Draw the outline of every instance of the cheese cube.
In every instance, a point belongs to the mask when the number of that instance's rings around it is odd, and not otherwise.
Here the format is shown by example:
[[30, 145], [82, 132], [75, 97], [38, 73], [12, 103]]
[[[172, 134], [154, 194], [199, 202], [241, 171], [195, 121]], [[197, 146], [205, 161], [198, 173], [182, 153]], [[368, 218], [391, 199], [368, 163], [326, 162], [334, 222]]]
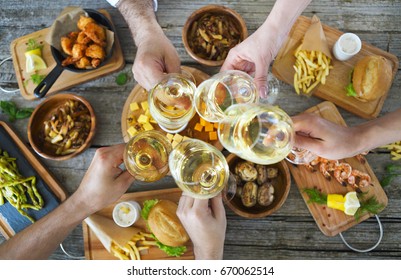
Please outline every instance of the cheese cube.
[[174, 135], [169, 133], [167, 133], [166, 136], [170, 141], [170, 142], [174, 140], [173, 139]]
[[215, 122], [217, 123], [214, 123], [214, 128], [218, 129], [219, 127], [219, 123]]
[[149, 121], [149, 117], [145, 115], [141, 114], [138, 119], [138, 123], [143, 124], [148, 123]]
[[139, 106], [137, 102], [132, 102], [134, 103], [130, 103], [130, 110], [133, 112], [139, 109]]
[[136, 130], [132, 125], [127, 131], [128, 133], [131, 137], [135, 136], [138, 132], [137, 128]]
[[151, 117], [150, 111], [148, 108], [145, 112], [145, 115], [149, 117]]
[[173, 141], [177, 141], [175, 142], [180, 143], [182, 140], [183, 138], [184, 137], [179, 134], [175, 134], [173, 138]]
[[142, 103], [141, 101], [141, 106], [144, 111], [145, 111], [149, 108], [148, 101], [143, 101]]
[[211, 131], [213, 132], [209, 132], [209, 140], [213, 141], [218, 139], [217, 132], [215, 131]]
[[194, 126], [194, 130], [201, 132], [203, 128], [203, 127], [200, 123], [196, 123], [195, 128]]
[[153, 126], [149, 123], [145, 123], [144, 125], [143, 123], [143, 127], [145, 131], [154, 130]]
[[214, 130], [214, 125], [211, 123], [207, 123], [205, 126], [205, 132], [210, 132]]
[[190, 140], [192, 138], [185, 136], [184, 136], [182, 141]]
[[180, 143], [178, 142], [174, 141], [171, 143], [172, 147], [173, 148], [174, 148]]
[[207, 121], [202, 118], [200, 118], [200, 122], [199, 123], [203, 126], [205, 126], [207, 122]]

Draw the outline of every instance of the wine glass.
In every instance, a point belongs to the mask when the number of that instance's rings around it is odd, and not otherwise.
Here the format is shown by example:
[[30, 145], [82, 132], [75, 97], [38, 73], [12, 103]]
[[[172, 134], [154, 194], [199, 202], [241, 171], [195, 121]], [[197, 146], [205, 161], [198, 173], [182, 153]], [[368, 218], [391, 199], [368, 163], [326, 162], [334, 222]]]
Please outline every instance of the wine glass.
[[138, 180], [143, 181], [150, 182], [159, 180], [167, 174], [169, 170], [168, 165], [168, 158], [172, 148], [171, 143], [164, 134], [158, 131], [152, 130], [138, 133], [126, 143], [124, 154], [124, 163], [128, 172]]
[[292, 120], [284, 111], [277, 107], [266, 104], [238, 104], [230, 106], [225, 112], [227, 116], [220, 123], [218, 130], [218, 136], [221, 143], [227, 150], [246, 160], [260, 164], [265, 165], [277, 163], [285, 158], [290, 154], [296, 157], [303, 157], [299, 159], [293, 159], [293, 162], [306, 163], [308, 151], [301, 153], [293, 149], [295, 134]]
[[168, 74], [157, 84], [153, 87], [148, 96], [148, 101], [150, 113], [153, 118], [164, 131], [171, 133], [177, 133], [183, 130], [194, 115], [195, 111], [193, 104], [193, 98], [196, 87], [194, 83], [195, 82], [193, 76], [189, 73], [184, 71], [181, 73], [176, 73]]
[[203, 141], [195, 139], [190, 139], [182, 142], [176, 146], [170, 154], [169, 159], [169, 167], [172, 175], [175, 181], [180, 188], [194, 198], [205, 199], [212, 198], [224, 190], [226, 199], [231, 199], [235, 194], [236, 183], [234, 177], [230, 173], [228, 164], [223, 154], [215, 147]]
[[231, 105], [239, 103], [257, 103], [259, 99], [259, 95], [255, 84], [252, 77], [246, 73], [238, 70], [229, 70], [217, 74], [202, 82], [197, 88], [195, 92], [194, 101], [196, 110], [201, 117], [209, 122], [220, 122], [225, 116], [224, 111]]

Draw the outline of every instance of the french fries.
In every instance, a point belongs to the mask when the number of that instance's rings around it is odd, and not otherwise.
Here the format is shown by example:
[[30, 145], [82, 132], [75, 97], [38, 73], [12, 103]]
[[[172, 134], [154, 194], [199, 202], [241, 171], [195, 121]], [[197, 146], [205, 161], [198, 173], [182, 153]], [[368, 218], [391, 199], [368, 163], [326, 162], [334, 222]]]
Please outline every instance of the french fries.
[[111, 249], [111, 253], [116, 257], [121, 260], [141, 260], [140, 252], [148, 249], [152, 246], [157, 246], [156, 242], [152, 234], [141, 232], [139, 232], [132, 237], [130, 241], [129, 240], [124, 247], [120, 247], [117, 243], [112, 242]]
[[331, 59], [323, 53], [319, 51], [311, 51], [301, 50], [301, 44], [296, 50], [294, 54], [296, 58], [295, 66], [293, 65], [295, 71], [294, 78], [294, 87], [297, 94], [301, 93], [308, 95], [319, 83], [326, 84], [326, 78], [329, 74], [330, 70], [334, 67], [330, 65]]
[[382, 146], [381, 148], [386, 148], [391, 151], [390, 153], [392, 157], [390, 158], [393, 160], [400, 160], [401, 158], [401, 141], [399, 141], [394, 143]]

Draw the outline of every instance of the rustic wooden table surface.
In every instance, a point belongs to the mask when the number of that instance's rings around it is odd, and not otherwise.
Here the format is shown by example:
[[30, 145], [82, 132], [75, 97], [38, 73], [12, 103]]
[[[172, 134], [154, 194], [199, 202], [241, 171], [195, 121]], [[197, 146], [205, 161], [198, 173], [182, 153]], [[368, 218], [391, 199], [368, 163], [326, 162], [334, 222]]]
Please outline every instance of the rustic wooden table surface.
[[[380, 215], [384, 230], [383, 240], [374, 251], [367, 253], [356, 253], [348, 249], [342, 242], [339, 236], [327, 237], [321, 233], [309, 212], [294, 182], [292, 184], [288, 199], [280, 210], [267, 218], [252, 220], [239, 217], [227, 208], [228, 225], [225, 246], [224, 259], [401, 259], [401, 188], [401, 178], [397, 178], [390, 186], [384, 188], [389, 200], [388, 206]], [[136, 49], [126, 24], [119, 12], [104, 0], [86, 0], [84, 8], [99, 9], [104, 8], [109, 12], [115, 25], [123, 50], [126, 66], [121, 72], [129, 73], [128, 83], [123, 86], [118, 86], [115, 81], [118, 72], [90, 82], [75, 86], [67, 91], [83, 96], [89, 100], [97, 113], [98, 121], [98, 130], [91, 147], [81, 155], [67, 161], [57, 162], [49, 160], [42, 160], [70, 195], [75, 191], [88, 167], [97, 148], [123, 142], [120, 121], [122, 108], [128, 95], [137, 82], [132, 77], [131, 68], [135, 57]], [[317, 14], [323, 23], [340, 30], [357, 33], [362, 40], [401, 58], [401, 1], [390, 0], [382, 1], [367, 0], [359, 1], [322, 0], [312, 2], [302, 15], [310, 17]], [[194, 1], [172, 0], [159, 0], [158, 20], [163, 29], [178, 51], [183, 65], [195, 67], [209, 74], [215, 74], [219, 69], [203, 67], [193, 61], [185, 51], [181, 37], [181, 31], [187, 17], [195, 10], [207, 4], [215, 3], [227, 6], [234, 9], [242, 15], [245, 20], [250, 33], [254, 32], [265, 19], [275, 1], [271, 0], [213, 0]], [[70, 5], [82, 6], [82, 1], [72, 0], [60, 1], [0, 0], [0, 61], [10, 56], [10, 43], [16, 38], [48, 27], [64, 7]], [[301, 99], [289, 85], [282, 84], [278, 104], [292, 116], [323, 101], [314, 97]], [[376, 220], [372, 218], [347, 231], [346, 235], [349, 241], [357, 247], [367, 247], [374, 243], [378, 236]], [[399, 68], [395, 79], [380, 115], [393, 111], [401, 106], [401, 72]], [[368, 161], [379, 179], [384, 176], [384, 167], [391, 162], [389, 153], [383, 150], [374, 150], [367, 157]], [[77, 226], [64, 242], [64, 246], [71, 254], [83, 256], [84, 252], [82, 226]], [[10, 89], [17, 87], [15, 72], [11, 62], [6, 62], [0, 69], [0, 86]], [[0, 100], [10, 100], [16, 102], [18, 106], [31, 107], [38, 105], [40, 101], [27, 101], [18, 93], [0, 93]], [[171, 177], [150, 186], [134, 182], [129, 191], [174, 187]], [[29, 120], [19, 120], [11, 125], [28, 145], [26, 128]], [[349, 126], [366, 121], [349, 112], [339, 109]], [[59, 248], [51, 255], [49, 259], [69, 259]], [[8, 120], [4, 114], [0, 114], [0, 120]], [[0, 236], [0, 243], [6, 240]]]

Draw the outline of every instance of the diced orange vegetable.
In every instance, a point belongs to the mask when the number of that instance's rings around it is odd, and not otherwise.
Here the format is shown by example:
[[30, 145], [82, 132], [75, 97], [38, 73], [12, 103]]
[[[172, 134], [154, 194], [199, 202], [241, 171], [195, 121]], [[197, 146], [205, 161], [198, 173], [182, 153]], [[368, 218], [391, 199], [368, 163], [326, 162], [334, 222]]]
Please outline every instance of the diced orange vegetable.
[[207, 123], [205, 126], [205, 130], [206, 132], [210, 132], [214, 130], [213, 127], [214, 129], [214, 125], [211, 123]]
[[207, 121], [202, 118], [200, 118], [200, 122], [199, 123], [203, 126], [205, 126], [207, 122]]
[[219, 123], [215, 122], [217, 123], [214, 123], [214, 128], [217, 129], [219, 128]]

